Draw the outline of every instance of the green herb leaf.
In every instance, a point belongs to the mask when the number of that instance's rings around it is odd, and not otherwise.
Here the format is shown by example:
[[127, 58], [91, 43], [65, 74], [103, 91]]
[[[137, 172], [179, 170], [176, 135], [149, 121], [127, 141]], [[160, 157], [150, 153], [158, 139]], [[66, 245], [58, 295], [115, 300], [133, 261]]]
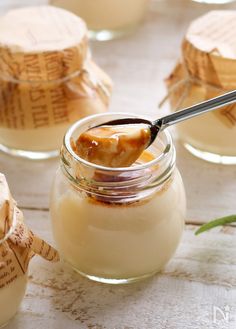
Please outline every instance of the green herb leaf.
[[202, 225], [195, 233], [195, 235], [197, 235], [213, 228], [219, 226], [227, 224], [234, 222], [236, 222], [236, 215], [232, 215], [228, 216], [216, 219], [207, 223]]

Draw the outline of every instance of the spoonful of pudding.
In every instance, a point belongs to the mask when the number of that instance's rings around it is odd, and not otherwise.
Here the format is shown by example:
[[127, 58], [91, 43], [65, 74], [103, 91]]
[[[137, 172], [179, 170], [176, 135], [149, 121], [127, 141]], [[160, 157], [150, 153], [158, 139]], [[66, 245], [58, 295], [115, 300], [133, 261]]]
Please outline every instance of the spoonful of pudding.
[[137, 160], [143, 151], [147, 148], [150, 143], [150, 132], [149, 125], [141, 123], [140, 124], [134, 123], [135, 124], [109, 125], [104, 125], [90, 129], [81, 134], [77, 140], [75, 149], [77, 154], [88, 161], [99, 165], [111, 167], [128, 167]]
[[80, 135], [75, 144], [75, 152], [81, 157], [90, 162], [100, 165], [110, 167], [127, 167], [133, 164], [138, 159], [145, 149], [153, 143], [159, 132], [176, 123], [192, 118], [196, 116], [219, 108], [236, 102], [236, 90], [189, 107], [153, 121], [134, 117], [119, 119], [107, 122], [101, 125], [91, 128]]

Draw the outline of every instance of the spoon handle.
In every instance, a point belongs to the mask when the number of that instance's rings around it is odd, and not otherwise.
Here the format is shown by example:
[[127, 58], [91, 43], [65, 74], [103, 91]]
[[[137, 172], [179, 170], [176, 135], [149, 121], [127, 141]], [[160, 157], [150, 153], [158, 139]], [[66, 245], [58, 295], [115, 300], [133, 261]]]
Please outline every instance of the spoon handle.
[[207, 112], [211, 111], [230, 104], [236, 103], [236, 90], [229, 92], [211, 99], [197, 104], [171, 114], [159, 119], [156, 120], [152, 123], [156, 126], [158, 126], [159, 130], [162, 130], [176, 123], [183, 121], [201, 114]]

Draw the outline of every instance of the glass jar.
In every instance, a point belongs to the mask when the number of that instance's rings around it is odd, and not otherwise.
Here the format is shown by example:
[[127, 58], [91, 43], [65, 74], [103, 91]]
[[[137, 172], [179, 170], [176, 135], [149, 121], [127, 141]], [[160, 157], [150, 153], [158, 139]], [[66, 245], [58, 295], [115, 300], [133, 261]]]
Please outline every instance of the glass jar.
[[[10, 279], [8, 285], [3, 278], [6, 276], [6, 268], [0, 265], [0, 305], [1, 309], [0, 314], [0, 328], [7, 324], [10, 320], [16, 313], [24, 297], [27, 285], [27, 281], [28, 277], [26, 273], [19, 276], [13, 280]], [[1, 245], [9, 243], [7, 241], [13, 230], [14, 229], [10, 229], [8, 233], [0, 241], [0, 250], [1, 254], [3, 253], [5, 254], [0, 256], [4, 257], [2, 258], [6, 257], [5, 252], [10, 248], [7, 246], [1, 249]], [[14, 222], [16, 221], [15, 217], [16, 213], [14, 211]], [[4, 286], [2, 287], [1, 285], [4, 280]]]
[[88, 115], [105, 112], [109, 104], [111, 88], [111, 80], [92, 60], [88, 46], [87, 29], [85, 23], [78, 17], [62, 9], [49, 6], [35, 6], [12, 10], [0, 18], [0, 67], [0, 150], [10, 154], [35, 159], [43, 159], [59, 155], [59, 151], [65, 132], [71, 124], [79, 119]]
[[149, 149], [144, 159], [139, 161], [130, 167], [120, 168], [110, 168], [97, 165], [88, 162], [76, 155], [71, 145], [71, 139], [77, 139], [79, 135], [90, 127], [110, 120], [127, 117], [127, 114], [115, 113], [95, 115], [81, 120], [74, 124], [66, 133], [61, 153], [61, 164], [55, 176], [51, 194], [50, 210], [54, 237], [62, 258], [78, 272], [84, 276], [96, 281], [115, 284], [132, 282], [150, 276], [159, 271], [169, 260], [179, 244], [184, 225], [186, 207], [184, 187], [181, 177], [175, 163], [175, 151], [170, 134], [166, 131], [161, 133]]
[[[176, 111], [192, 105], [220, 95], [236, 89], [236, 82], [235, 78], [236, 70], [236, 50], [232, 36], [232, 31], [236, 30], [236, 12], [232, 10], [214, 10], [203, 15], [192, 21], [186, 33], [182, 43], [182, 54], [181, 58], [166, 80], [168, 91], [168, 95], [172, 111]], [[236, 164], [236, 104], [229, 105], [191, 119], [177, 125], [176, 129], [180, 138], [187, 150], [196, 156], [209, 162], [225, 164]]]
[[74, 13], [84, 19], [88, 26], [91, 39], [103, 41], [112, 39], [134, 31], [136, 27], [140, 24], [147, 10], [148, 0], [95, 0], [97, 1], [89, 0], [51, 0], [51, 4], [64, 8]]
[[[235, 141], [236, 135], [236, 118], [234, 118], [234, 113], [236, 113], [235, 106], [231, 105], [193, 118], [190, 120], [184, 121], [175, 126], [180, 140], [188, 151], [195, 156], [202, 159], [213, 163], [230, 164], [236, 164], [236, 145]], [[207, 99], [218, 96], [223, 93], [216, 90], [206, 89], [206, 84], [188, 77], [184, 66], [182, 63], [178, 63], [166, 81], [170, 94], [170, 107], [173, 112], [204, 101]], [[187, 83], [182, 83], [187, 80]], [[226, 92], [230, 90], [225, 90]]]

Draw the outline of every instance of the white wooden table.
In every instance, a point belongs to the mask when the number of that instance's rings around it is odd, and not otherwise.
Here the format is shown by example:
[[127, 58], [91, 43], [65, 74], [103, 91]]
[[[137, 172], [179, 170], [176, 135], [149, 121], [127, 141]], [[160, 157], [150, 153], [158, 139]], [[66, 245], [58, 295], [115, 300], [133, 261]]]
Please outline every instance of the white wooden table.
[[[186, 187], [188, 203], [188, 215], [185, 232], [180, 246], [175, 256], [169, 263], [163, 273], [145, 281], [127, 286], [109, 286], [91, 282], [75, 274], [61, 264], [51, 265], [36, 257], [30, 264], [30, 278], [26, 295], [20, 310], [15, 318], [8, 324], [7, 329], [85, 328], [94, 329], [148, 329], [225, 328], [236, 329], [236, 228], [232, 226], [214, 230], [199, 237], [194, 237], [194, 232], [200, 224], [216, 217], [236, 213], [236, 166], [225, 166], [209, 164], [195, 158], [186, 152], [176, 138], [178, 162]], [[114, 94], [111, 107], [111, 111], [129, 111], [154, 115], [158, 114], [157, 104], [165, 94], [163, 80], [171, 70], [179, 54], [181, 40], [190, 21], [211, 8], [236, 8], [236, 4], [214, 7], [197, 4], [187, 0], [164, 0], [152, 2], [145, 22], [136, 34], [122, 39], [104, 43], [93, 43], [92, 48], [95, 60], [110, 74], [114, 81]], [[58, 164], [58, 159], [36, 162], [12, 158], [0, 153], [0, 171], [6, 175], [14, 196], [25, 215], [28, 225], [41, 236], [53, 243], [48, 208], [48, 196], [53, 176]], [[8, 8], [28, 4], [45, 3], [45, 0], [0, 0], [1, 14]], [[169, 109], [162, 109], [162, 114]]]

